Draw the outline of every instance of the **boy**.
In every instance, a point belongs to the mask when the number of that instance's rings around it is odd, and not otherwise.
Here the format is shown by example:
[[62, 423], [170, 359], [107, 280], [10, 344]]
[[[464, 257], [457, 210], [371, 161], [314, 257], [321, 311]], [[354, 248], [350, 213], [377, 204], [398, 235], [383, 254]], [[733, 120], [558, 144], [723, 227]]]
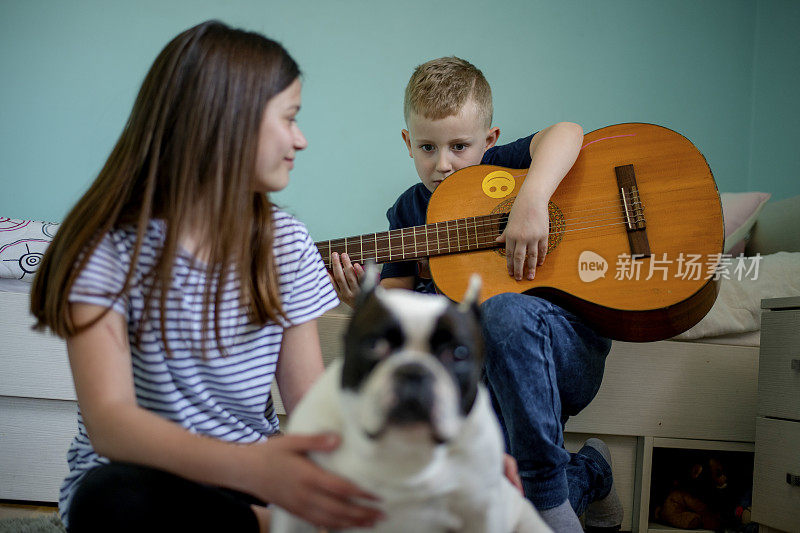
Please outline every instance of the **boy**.
[[[563, 427], [568, 417], [579, 413], [599, 390], [610, 341], [597, 335], [575, 316], [546, 300], [522, 294], [501, 294], [487, 300], [481, 308], [486, 348], [485, 378], [502, 425], [508, 451], [516, 459], [524, 491], [553, 531], [582, 531], [578, 517], [586, 511], [586, 528], [619, 529], [623, 511], [612, 485], [609, 449], [599, 439], [592, 439], [575, 455], [563, 449]], [[508, 225], [497, 241], [505, 244], [508, 273], [518, 279], [534, 279], [536, 267], [544, 262], [547, 251], [549, 224], [547, 204], [551, 196], [578, 156], [583, 140], [582, 128], [574, 123], [558, 123], [530, 136], [502, 146], [495, 146], [500, 130], [491, 126], [492, 110], [491, 89], [479, 69], [457, 57], [445, 57], [418, 66], [406, 87], [404, 111], [407, 128], [401, 133], [422, 182], [405, 191], [387, 213], [391, 229], [425, 224], [427, 204], [438, 184], [460, 168], [481, 163], [516, 168], [530, 168], [509, 215]], [[381, 285], [388, 288], [404, 288], [424, 292], [436, 291], [425, 262], [412, 262], [388, 263], [383, 266]], [[364, 268], [335, 253], [332, 257], [332, 276], [339, 298], [352, 306]]]

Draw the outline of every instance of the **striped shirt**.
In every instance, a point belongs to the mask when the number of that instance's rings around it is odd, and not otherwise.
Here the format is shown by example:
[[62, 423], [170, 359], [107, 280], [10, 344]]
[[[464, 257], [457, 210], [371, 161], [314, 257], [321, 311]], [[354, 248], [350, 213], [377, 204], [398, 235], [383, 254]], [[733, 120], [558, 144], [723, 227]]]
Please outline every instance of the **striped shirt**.
[[[166, 336], [173, 357], [167, 358], [161, 332], [158, 299], [154, 302], [144, 317], [145, 275], [154, 265], [165, 239], [164, 222], [152, 220], [145, 235], [131, 285], [124, 296], [115, 302], [113, 297], [122, 287], [129, 267], [135, 241], [135, 228], [115, 229], [105, 236], [78, 277], [69, 296], [69, 301], [109, 306], [127, 319], [137, 404], [195, 433], [207, 435], [231, 442], [250, 443], [265, 439], [280, 430], [270, 395], [284, 328], [311, 320], [337, 305], [338, 301], [318, 252], [304, 225], [284, 212], [274, 209], [274, 253], [277, 265], [282, 305], [289, 322], [283, 325], [270, 322], [263, 327], [252, 324], [247, 315], [247, 308], [240, 303], [239, 281], [234, 273], [229, 276], [221, 296], [221, 310], [211, 311], [205, 359], [201, 357], [203, 292], [206, 281], [205, 267], [184, 250], [178, 250], [166, 301]], [[87, 471], [109, 461], [93, 451], [79, 410], [77, 434], [67, 453], [69, 472], [61, 487], [59, 506], [62, 519], [66, 522], [70, 499], [77, 484]], [[213, 312], [220, 312], [220, 339], [226, 357], [220, 356], [213, 325]]]

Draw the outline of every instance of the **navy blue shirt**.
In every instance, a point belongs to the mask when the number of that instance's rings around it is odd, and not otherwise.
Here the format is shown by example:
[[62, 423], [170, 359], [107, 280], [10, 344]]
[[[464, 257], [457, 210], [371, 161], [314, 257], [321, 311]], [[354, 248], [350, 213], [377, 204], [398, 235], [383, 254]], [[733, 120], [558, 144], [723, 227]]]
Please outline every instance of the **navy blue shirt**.
[[[406, 190], [388, 210], [387, 215], [391, 230], [422, 225], [426, 224], [426, 216], [428, 204], [432, 194], [424, 184], [420, 182]], [[505, 145], [492, 147], [484, 153], [481, 164], [495, 165], [511, 168], [529, 168], [531, 164], [530, 149], [533, 134]], [[407, 261], [383, 264], [381, 277], [385, 278], [414, 276], [414, 290], [418, 292], [431, 293], [436, 292], [433, 280], [425, 276], [421, 276], [419, 261]]]

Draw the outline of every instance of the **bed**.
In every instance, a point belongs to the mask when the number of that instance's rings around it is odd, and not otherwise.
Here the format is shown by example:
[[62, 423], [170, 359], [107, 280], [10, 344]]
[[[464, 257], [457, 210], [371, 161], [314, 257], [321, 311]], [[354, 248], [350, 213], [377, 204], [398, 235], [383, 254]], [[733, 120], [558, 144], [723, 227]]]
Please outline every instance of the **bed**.
[[[603, 437], [612, 449], [616, 484], [625, 508], [624, 531], [648, 531], [649, 487], [653, 452], [660, 447], [717, 449], [752, 452], [755, 435], [759, 341], [760, 299], [800, 294], [800, 196], [773, 202], [759, 192], [722, 195], [726, 224], [726, 251], [731, 254], [744, 252], [744, 256], [730, 258], [732, 270], [738, 262], [758, 262], [761, 282], [723, 278], [717, 304], [703, 321], [677, 339], [642, 344], [614, 342], [600, 392], [590, 406], [567, 424], [567, 448], [577, 448], [588, 435]], [[53, 336], [32, 331], [28, 307], [30, 279], [56, 227], [52, 225], [0, 218], [0, 499], [43, 502], [57, 502], [58, 488], [67, 470], [65, 454], [76, 427], [76, 403], [64, 343]], [[341, 306], [325, 314], [318, 323], [325, 361], [341, 356], [341, 336], [348, 319], [348, 308]], [[277, 394], [276, 405], [283, 409]]]

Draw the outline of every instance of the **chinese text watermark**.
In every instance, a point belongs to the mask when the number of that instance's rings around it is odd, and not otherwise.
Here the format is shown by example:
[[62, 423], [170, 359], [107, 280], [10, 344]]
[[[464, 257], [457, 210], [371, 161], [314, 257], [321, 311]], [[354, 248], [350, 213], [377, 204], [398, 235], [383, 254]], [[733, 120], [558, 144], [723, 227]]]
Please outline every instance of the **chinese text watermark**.
[[[620, 254], [616, 259], [614, 280], [644, 280], [659, 279], [665, 281], [669, 279], [695, 280], [708, 279], [734, 279], [740, 281], [747, 279], [757, 280], [762, 257], [759, 253], [751, 257], [734, 257], [730, 254], [718, 253], [704, 255], [680, 253], [677, 257], [669, 258], [666, 252], [660, 255], [654, 254], [646, 262], [639, 257], [628, 254]], [[588, 283], [604, 277], [610, 266], [604, 257], [592, 251], [583, 251], [578, 260], [578, 272], [581, 280]]]

